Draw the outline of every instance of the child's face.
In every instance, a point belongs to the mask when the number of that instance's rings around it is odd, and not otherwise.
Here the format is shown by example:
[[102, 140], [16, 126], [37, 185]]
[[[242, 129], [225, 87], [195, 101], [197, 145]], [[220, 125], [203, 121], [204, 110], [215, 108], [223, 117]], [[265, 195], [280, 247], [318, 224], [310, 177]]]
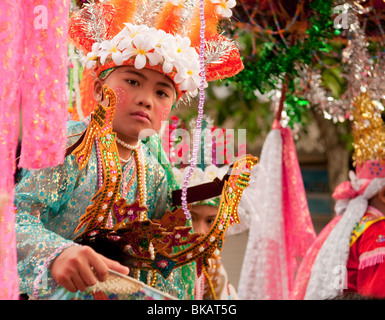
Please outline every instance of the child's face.
[[157, 132], [161, 129], [161, 123], [166, 120], [170, 112], [176, 97], [176, 92], [172, 81], [164, 75], [158, 72], [147, 69], [143, 69], [139, 70], [129, 66], [124, 66], [116, 69], [104, 80], [103, 84], [107, 84], [116, 93], [116, 106], [113, 124], [113, 130], [118, 133], [119, 137], [128, 143], [137, 143], [139, 134], [142, 130], [151, 129]]
[[192, 219], [193, 227], [194, 232], [198, 232], [203, 234], [206, 235], [209, 231], [217, 215], [218, 211], [216, 207], [208, 205], [193, 205], [190, 211]]

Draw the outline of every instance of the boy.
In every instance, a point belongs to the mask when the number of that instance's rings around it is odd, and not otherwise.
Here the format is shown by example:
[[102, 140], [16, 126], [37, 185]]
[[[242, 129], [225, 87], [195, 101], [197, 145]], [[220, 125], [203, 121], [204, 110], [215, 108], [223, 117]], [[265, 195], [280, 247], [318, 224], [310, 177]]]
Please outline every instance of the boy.
[[[94, 98], [100, 103], [92, 116], [78, 122], [70, 122], [67, 129], [68, 147], [75, 146], [62, 165], [52, 168], [22, 172], [22, 177], [16, 188], [15, 203], [17, 210], [18, 264], [21, 292], [40, 298], [50, 297], [60, 285], [72, 292], [85, 291], [97, 281], [105, 281], [109, 268], [125, 274], [129, 272], [128, 268], [99, 254], [89, 247], [76, 244], [74, 240], [88, 230], [97, 232], [99, 227], [105, 227], [98, 218], [107, 219], [106, 225], [111, 226], [119, 222], [117, 214], [105, 210], [109, 199], [122, 199], [131, 206], [138, 204], [144, 219], [160, 218], [170, 206], [171, 191], [176, 187], [173, 177], [167, 170], [167, 163], [163, 164], [140, 139], [143, 131], [159, 132], [161, 121], [166, 119], [174, 103], [184, 95], [198, 89], [196, 74], [199, 70], [199, 56], [190, 41], [171, 32], [161, 12], [172, 8], [175, 17], [190, 9], [179, 5], [174, 8], [172, 3], [161, 4], [156, 28], [148, 27], [141, 15], [142, 3], [115, 0], [90, 4], [72, 16], [70, 22], [70, 38], [86, 56], [85, 63], [94, 75]], [[177, 269], [166, 279], [157, 276], [154, 286], [181, 299], [191, 299], [194, 295], [192, 283], [194, 271], [191, 264]], [[231, 73], [217, 68], [213, 74], [207, 73], [207, 81], [234, 75], [244, 68], [235, 47], [229, 46], [226, 54], [221, 57], [221, 63], [232, 63]], [[103, 94], [103, 84], [112, 89], [116, 98], [116, 108], [106, 113], [101, 106], [108, 100]], [[117, 150], [114, 160], [104, 161], [99, 149], [115, 139]], [[100, 127], [98, 121], [102, 115], [106, 119], [113, 114], [112, 126]], [[225, 39], [214, 33], [211, 40], [223, 43]], [[110, 191], [107, 186], [117, 182], [117, 189]], [[103, 200], [99, 209], [94, 211], [95, 205]], [[210, 12], [214, 4], [210, 4], [205, 11]], [[157, 138], [153, 135], [149, 140], [156, 143]], [[210, 23], [217, 24], [218, 16]], [[103, 129], [112, 133], [106, 135]], [[94, 134], [95, 140], [89, 138]]]
[[[203, 274], [198, 278], [196, 278], [196, 299], [213, 300], [235, 300], [239, 299], [236, 291], [232, 284], [228, 282], [228, 275], [222, 263], [220, 254], [217, 250], [209, 260], [209, 267], [204, 269]], [[230, 167], [225, 159], [223, 161], [226, 165], [215, 164], [221, 161], [216, 159], [216, 153], [224, 153], [226, 146], [225, 140], [223, 150], [221, 150], [219, 141], [208, 145], [202, 135], [200, 147], [204, 158], [198, 165], [189, 181], [189, 187], [195, 186], [211, 182], [216, 178], [222, 179], [227, 174]], [[220, 196], [207, 199], [192, 203], [190, 212], [192, 221], [193, 231], [207, 236], [217, 217], [219, 208]], [[179, 163], [184, 155], [179, 153], [169, 159], [173, 166], [172, 170], [180, 186], [183, 185], [186, 176], [189, 170], [188, 166], [183, 168]], [[185, 129], [184, 122], [174, 115], [172, 123], [169, 127], [171, 141], [164, 141], [165, 145], [165, 149], [170, 147], [170, 154], [174, 154], [178, 146], [174, 146], [175, 132], [177, 136], [179, 129]], [[206, 115], [203, 119], [203, 124], [202, 128], [210, 132], [214, 129], [213, 124], [213, 120]], [[233, 229], [240, 226], [234, 224], [225, 232], [230, 233]], [[190, 122], [190, 129], [193, 129], [196, 118]], [[241, 224], [245, 223], [241, 217]], [[209, 166], [206, 162], [210, 163]]]

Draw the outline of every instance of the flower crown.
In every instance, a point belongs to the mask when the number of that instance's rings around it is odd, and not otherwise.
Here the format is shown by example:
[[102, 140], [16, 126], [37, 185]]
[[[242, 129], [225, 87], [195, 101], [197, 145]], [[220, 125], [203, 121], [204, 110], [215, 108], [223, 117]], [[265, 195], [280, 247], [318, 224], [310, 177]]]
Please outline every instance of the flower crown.
[[133, 25], [130, 23], [125, 23], [125, 28], [110, 40], [106, 40], [101, 43], [95, 43], [92, 47], [92, 51], [87, 54], [83, 59], [86, 68], [91, 69], [98, 65], [100, 72], [111, 67], [111, 65], [119, 66], [131, 64], [137, 69], [142, 69], [148, 64], [147, 68], [161, 65], [163, 74], [174, 74], [172, 78], [182, 92], [186, 90], [195, 94], [200, 84], [200, 72], [199, 55], [195, 49], [191, 47], [191, 42], [188, 37], [176, 36], [169, 34], [164, 31], [142, 25]]
[[[109, 73], [101, 73], [116, 67], [126, 65], [132, 66], [138, 69], [146, 68], [155, 70], [168, 76], [174, 83], [178, 93], [178, 100], [185, 94], [195, 96], [200, 85], [200, 17], [199, 0], [175, 0], [171, 1], [159, 0], [110, 0], [102, 3], [94, 3], [86, 4], [83, 8], [72, 15], [69, 26], [69, 36], [74, 44], [84, 55], [82, 60], [86, 68], [91, 71], [94, 77], [105, 76]], [[231, 8], [235, 6], [235, 0], [204, 0], [205, 8], [204, 12], [206, 24], [204, 57], [206, 81], [211, 81], [234, 76], [244, 68], [237, 48], [231, 40], [218, 33], [217, 27], [219, 19], [231, 17]]]

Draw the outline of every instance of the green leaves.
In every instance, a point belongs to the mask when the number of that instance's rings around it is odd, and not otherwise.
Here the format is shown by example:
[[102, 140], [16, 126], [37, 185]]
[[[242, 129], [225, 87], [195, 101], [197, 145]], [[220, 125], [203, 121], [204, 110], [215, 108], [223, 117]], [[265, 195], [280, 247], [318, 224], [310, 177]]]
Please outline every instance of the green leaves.
[[[241, 98], [247, 106], [247, 101], [256, 100], [255, 91], [257, 90], [263, 94], [280, 89], [282, 82], [288, 79], [290, 83], [286, 83], [288, 91], [284, 109], [290, 118], [289, 124], [292, 128], [296, 122], [303, 123], [306, 118], [309, 102], [297, 95], [298, 76], [297, 67], [301, 65], [313, 65], [317, 64], [316, 56], [323, 54], [327, 54], [333, 51], [333, 47], [329, 42], [335, 35], [333, 25], [332, 13], [333, 0], [324, 0], [322, 1], [310, 1], [309, 6], [311, 13], [308, 22], [308, 28], [304, 35], [285, 33], [285, 40], [278, 36], [271, 36], [269, 40], [262, 42], [262, 37], [254, 42], [254, 48], [255, 54], [250, 54], [250, 33], [245, 34], [242, 30], [238, 30], [245, 49], [241, 54], [244, 58], [245, 69], [235, 77], [222, 81], [226, 85], [231, 84], [236, 90], [241, 92]], [[333, 69], [324, 72], [326, 79], [330, 81], [330, 88], [334, 95], [340, 95], [342, 87], [338, 84], [343, 82]], [[219, 111], [221, 118], [224, 118], [224, 111]], [[253, 36], [258, 38], [258, 33]], [[256, 46], [257, 41], [261, 44]], [[244, 55], [245, 51], [249, 55]]]

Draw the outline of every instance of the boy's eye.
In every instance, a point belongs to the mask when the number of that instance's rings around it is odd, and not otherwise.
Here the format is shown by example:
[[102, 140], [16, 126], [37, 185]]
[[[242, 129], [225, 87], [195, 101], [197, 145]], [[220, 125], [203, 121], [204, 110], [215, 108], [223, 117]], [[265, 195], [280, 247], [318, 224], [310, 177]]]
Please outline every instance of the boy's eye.
[[138, 85], [138, 81], [130, 79], [127, 79], [126, 82], [131, 85]]
[[166, 91], [160, 90], [157, 91], [157, 92], [159, 96], [165, 97], [169, 97], [169, 95]]

